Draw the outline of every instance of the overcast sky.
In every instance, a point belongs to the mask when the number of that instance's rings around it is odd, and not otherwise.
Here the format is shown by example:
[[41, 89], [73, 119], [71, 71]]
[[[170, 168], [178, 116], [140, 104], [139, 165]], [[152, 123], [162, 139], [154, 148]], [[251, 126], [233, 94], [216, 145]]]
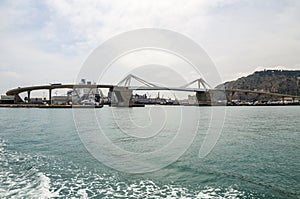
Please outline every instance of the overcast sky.
[[0, 93], [3, 94], [7, 90], [14, 87], [44, 84], [51, 82], [73, 83], [83, 63], [91, 52], [103, 42], [117, 34], [134, 29], [148, 27], [169, 29], [185, 35], [197, 42], [207, 53], [215, 64], [221, 76], [224, 81], [231, 80], [265, 68], [300, 69], [300, 1], [294, 0], [203, 0], [186, 1], [166, 0], [162, 1], [148, 0], [114, 0], [110, 1], [92, 0], [73, 1], [53, 0], [45, 1], [1, 0], [0, 5]]

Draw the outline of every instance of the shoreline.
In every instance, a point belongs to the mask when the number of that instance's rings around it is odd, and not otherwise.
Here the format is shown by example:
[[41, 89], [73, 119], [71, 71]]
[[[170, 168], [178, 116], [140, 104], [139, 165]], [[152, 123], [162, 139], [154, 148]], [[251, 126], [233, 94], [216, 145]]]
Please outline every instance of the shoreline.
[[49, 105], [33, 104], [0, 104], [0, 108], [51, 108], [70, 108], [101, 108], [104, 106], [102, 105], [95, 106], [89, 105]]
[[[104, 105], [92, 106], [94, 105], [50, 105], [32, 104], [0, 104], [0, 108], [37, 108], [48, 109], [67, 108], [103, 108]], [[264, 104], [248, 105], [244, 104], [236, 105], [224, 105], [227, 106], [268, 106], [300, 106], [300, 104], [299, 103], [295, 103], [293, 104]], [[198, 106], [200, 105], [175, 105], [178, 106]], [[141, 106], [143, 105], [139, 105], [137, 106], [129, 106], [132, 107], [144, 107], [147, 105]], [[162, 105], [165, 106], [175, 106], [173, 105]], [[204, 105], [205, 107], [210, 106], [208, 105]], [[214, 105], [217, 106], [222, 106], [220, 105]], [[158, 106], [160, 106], [159, 104]], [[199, 106], [201, 107], [201, 105]]]

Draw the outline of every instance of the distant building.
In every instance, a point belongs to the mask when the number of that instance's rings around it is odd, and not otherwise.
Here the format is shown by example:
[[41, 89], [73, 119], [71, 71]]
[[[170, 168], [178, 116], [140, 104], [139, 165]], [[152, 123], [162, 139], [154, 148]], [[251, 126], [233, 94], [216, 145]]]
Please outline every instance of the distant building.
[[183, 99], [178, 101], [180, 103], [178, 104], [185, 105], [189, 105], [188, 100], [187, 99]]
[[85, 79], [81, 79], [81, 82], [78, 84], [85, 85], [86, 84], [86, 80]]
[[13, 96], [1, 95], [0, 104], [14, 104], [16, 100], [15, 101], [15, 96]]
[[198, 103], [196, 95], [188, 95], [188, 104], [193, 105], [193, 104], [197, 104]]
[[41, 98], [30, 98], [29, 103], [32, 104], [44, 104], [43, 99]]
[[53, 96], [52, 99], [52, 104], [61, 105], [63, 105], [68, 104], [69, 100], [69, 97], [67, 96]]

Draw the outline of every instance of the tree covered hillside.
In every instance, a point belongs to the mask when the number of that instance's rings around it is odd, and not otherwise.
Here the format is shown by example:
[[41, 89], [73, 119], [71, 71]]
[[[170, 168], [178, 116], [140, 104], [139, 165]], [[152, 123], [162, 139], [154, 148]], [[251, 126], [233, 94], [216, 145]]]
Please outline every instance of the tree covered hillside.
[[300, 95], [300, 70], [266, 70], [262, 71], [258, 71], [246, 77], [242, 77], [234, 81], [231, 81], [224, 83], [225, 88], [230, 89], [238, 89], [253, 90], [271, 92], [285, 94], [296, 95]]

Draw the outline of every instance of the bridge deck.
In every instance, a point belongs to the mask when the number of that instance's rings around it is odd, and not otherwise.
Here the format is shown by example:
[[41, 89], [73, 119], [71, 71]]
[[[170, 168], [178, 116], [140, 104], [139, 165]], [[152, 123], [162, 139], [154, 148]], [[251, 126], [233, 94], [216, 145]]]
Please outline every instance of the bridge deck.
[[8, 95], [18, 95], [19, 93], [36, 90], [46, 90], [61, 89], [68, 88], [66, 89], [81, 88], [112, 88], [115, 86], [111, 85], [82, 85], [72, 84], [68, 84], [64, 85], [62, 84], [60, 85], [46, 85], [36, 86], [24, 87], [20, 87], [10, 90], [5, 93]]
[[[129, 86], [128, 89], [137, 90], [170, 90], [175, 91], [196, 92], [202, 92], [213, 91], [237, 93], [246, 93], [244, 94], [251, 93], [256, 94], [273, 96], [280, 97], [286, 97], [300, 99], [300, 96], [296, 96], [285, 94], [274, 93], [259, 91], [246, 90], [238, 89], [224, 89], [226, 90], [218, 89], [213, 89], [197, 88], [193, 88], [171, 87], [152, 87], [140, 86], [142, 87], [134, 86]], [[81, 88], [107, 88], [111, 89], [119, 86], [113, 85], [105, 85], [101, 84], [93, 85], [86, 85], [70, 84], [62, 85], [64, 84], [59, 85], [55, 84], [57, 85], [46, 85], [36, 86], [24, 87], [20, 87], [10, 90], [5, 93], [8, 95], [18, 95], [19, 93], [31, 91], [36, 90], [46, 90], [61, 89], [68, 88], [66, 89]]]

